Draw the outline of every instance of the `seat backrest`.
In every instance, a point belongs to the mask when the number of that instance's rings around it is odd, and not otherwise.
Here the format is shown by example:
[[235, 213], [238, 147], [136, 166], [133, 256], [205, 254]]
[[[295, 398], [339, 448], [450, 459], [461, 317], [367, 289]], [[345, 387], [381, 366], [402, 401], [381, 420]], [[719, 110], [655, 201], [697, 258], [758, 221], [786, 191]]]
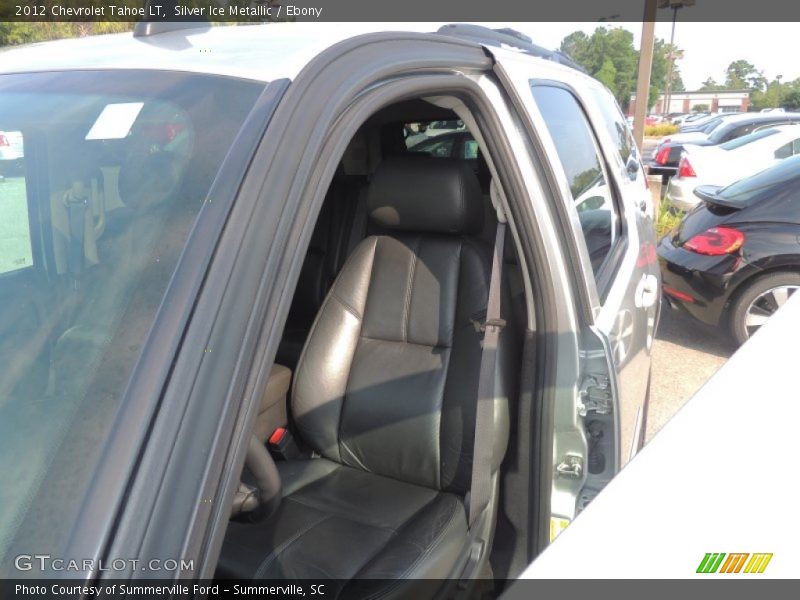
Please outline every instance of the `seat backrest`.
[[[484, 216], [480, 189], [474, 174], [463, 161], [424, 157], [398, 157], [383, 160], [368, 190], [367, 205], [372, 223], [390, 234], [369, 236], [354, 250], [331, 289], [315, 321], [298, 365], [292, 401], [293, 415], [301, 437], [322, 456], [353, 467], [432, 488], [464, 493], [469, 488], [482, 335], [473, 324], [485, 314], [491, 265], [489, 245], [474, 237], [481, 229]], [[508, 365], [514, 358], [500, 348], [495, 405], [495, 465], [499, 465], [508, 440]]]

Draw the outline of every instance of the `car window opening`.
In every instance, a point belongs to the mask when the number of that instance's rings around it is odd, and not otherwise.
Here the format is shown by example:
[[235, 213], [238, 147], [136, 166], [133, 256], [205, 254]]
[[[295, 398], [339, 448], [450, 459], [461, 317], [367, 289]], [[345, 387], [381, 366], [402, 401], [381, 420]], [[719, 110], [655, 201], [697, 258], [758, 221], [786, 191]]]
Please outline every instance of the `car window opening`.
[[[260, 570], [264, 557], [281, 550], [276, 521], [316, 519], [309, 505], [327, 511], [318, 494], [332, 494], [340, 504], [332, 521], [345, 514], [381, 543], [361, 553], [374, 559], [390, 540], [372, 521], [394, 494], [407, 506], [381, 518], [396, 529], [412, 527], [411, 510], [425, 523], [427, 502], [464, 509], [464, 494], [469, 488], [469, 460], [475, 423], [475, 404], [492, 253], [498, 222], [491, 198], [492, 176], [483, 151], [465, 123], [452, 111], [419, 99], [391, 105], [367, 119], [350, 141], [330, 185], [315, 224], [268, 383], [261, 398], [247, 462], [233, 500], [231, 520], [217, 570], [219, 578], [282, 577], [291, 571], [292, 551]], [[496, 465], [502, 459], [509, 436], [517, 436], [515, 414], [527, 311], [523, 277], [510, 232], [502, 254], [501, 314], [505, 324], [500, 337], [496, 418], [492, 420]], [[494, 571], [506, 574], [511, 551], [495, 538]], [[325, 528], [319, 526], [299, 538], [296, 547], [312, 544]], [[264, 444], [278, 467], [271, 472]], [[510, 446], [505, 461], [516, 461]], [[351, 495], [364, 485], [367, 492]]]

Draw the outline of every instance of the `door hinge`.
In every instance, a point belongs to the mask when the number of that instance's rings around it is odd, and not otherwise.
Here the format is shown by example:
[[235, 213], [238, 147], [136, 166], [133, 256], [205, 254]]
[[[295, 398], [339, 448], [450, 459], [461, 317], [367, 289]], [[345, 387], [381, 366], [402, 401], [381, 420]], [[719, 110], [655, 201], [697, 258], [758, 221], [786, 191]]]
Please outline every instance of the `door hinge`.
[[564, 457], [562, 461], [557, 464], [556, 471], [558, 475], [571, 478], [580, 478], [583, 473], [583, 458], [578, 455], [569, 454]]
[[595, 374], [589, 374], [584, 379], [579, 392], [578, 408], [578, 413], [581, 417], [585, 417], [590, 411], [599, 414], [609, 414], [612, 410], [612, 398], [609, 378], [605, 375]]

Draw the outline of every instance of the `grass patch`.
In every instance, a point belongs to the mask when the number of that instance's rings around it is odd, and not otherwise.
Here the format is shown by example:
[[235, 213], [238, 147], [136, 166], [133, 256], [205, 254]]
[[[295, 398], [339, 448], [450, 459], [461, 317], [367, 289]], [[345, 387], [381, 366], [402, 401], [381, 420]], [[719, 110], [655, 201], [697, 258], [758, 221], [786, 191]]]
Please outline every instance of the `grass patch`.
[[664, 199], [659, 204], [659, 209], [656, 221], [656, 229], [657, 239], [659, 240], [664, 236], [671, 232], [674, 228], [678, 226], [685, 214], [670, 204], [668, 200]]
[[677, 125], [665, 123], [655, 125], [645, 126], [644, 135], [650, 137], [660, 137], [677, 133], [679, 130], [679, 126]]

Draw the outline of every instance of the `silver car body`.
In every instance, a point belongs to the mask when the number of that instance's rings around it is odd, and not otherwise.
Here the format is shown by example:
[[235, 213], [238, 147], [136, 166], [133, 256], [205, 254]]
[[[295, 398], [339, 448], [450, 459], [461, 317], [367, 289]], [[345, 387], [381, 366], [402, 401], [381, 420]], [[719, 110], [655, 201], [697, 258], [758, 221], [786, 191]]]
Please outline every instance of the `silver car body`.
[[[618, 136], [631, 136], [628, 128], [614, 130], [608, 111], [624, 125], [625, 121], [610, 93], [597, 80], [570, 68], [508, 49], [485, 46], [496, 62], [495, 77], [465, 73], [480, 86], [505, 134], [514, 146], [533, 212], [542, 219], [537, 233], [548, 249], [547, 267], [565, 291], [556, 321], [547, 325], [561, 338], [564, 355], [557, 357], [557, 383], [553, 421], [553, 484], [550, 502], [553, 517], [571, 522], [584, 506], [636, 452], [643, 442], [652, 345], [660, 307], [660, 273], [655, 257], [654, 213], [651, 195], [637, 149], [625, 163], [617, 149]], [[264, 81], [298, 78], [311, 60], [325, 52], [336, 53], [335, 44], [364, 31], [364, 27], [297, 23], [242, 27], [216, 27], [206, 31], [189, 30], [160, 34], [143, 42], [127, 34], [47, 43], [0, 53], [0, 73], [85, 69], [155, 69], [206, 73]], [[568, 182], [545, 122], [531, 93], [531, 80], [556, 82], [576, 96], [595, 134], [608, 180], [613, 184], [620, 236], [616, 245], [615, 267], [602, 291], [596, 282], [585, 245], [576, 242], [582, 235], [578, 212], [572, 201], [554, 208], [543, 191], [545, 183], [527, 149], [531, 143], [541, 148], [562, 198], [571, 198]], [[590, 475], [586, 467], [589, 450], [585, 415], [594, 413], [607, 420], [614, 447], [609, 467], [601, 476]], [[581, 325], [575, 307], [583, 304], [589, 314], [588, 328]], [[535, 132], [533, 141], [519, 127], [519, 118]], [[557, 213], [568, 214], [568, 230], [560, 226]], [[577, 247], [575, 261], [567, 247]]]

